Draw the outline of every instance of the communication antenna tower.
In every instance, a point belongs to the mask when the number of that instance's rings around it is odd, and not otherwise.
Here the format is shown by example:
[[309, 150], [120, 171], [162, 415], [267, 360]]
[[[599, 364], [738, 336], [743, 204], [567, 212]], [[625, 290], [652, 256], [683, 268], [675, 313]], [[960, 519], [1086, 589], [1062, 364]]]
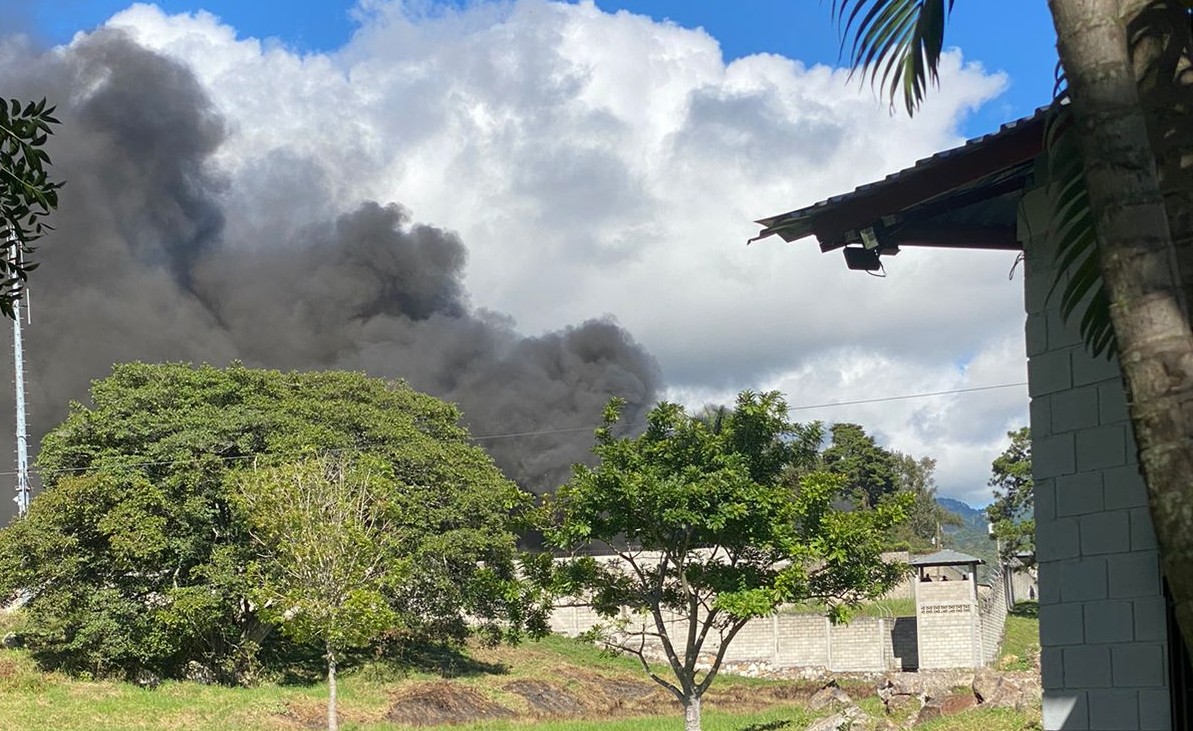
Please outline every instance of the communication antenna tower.
[[[17, 515], [22, 518], [27, 512], [30, 499], [30, 488], [28, 458], [28, 445], [24, 375], [21, 300], [25, 295], [25, 290], [22, 282], [17, 282], [14, 286], [17, 295], [13, 303], [13, 336], [16, 416], [16, 493], [14, 500], [17, 505]], [[8, 240], [11, 260], [20, 263], [21, 248], [14, 232], [10, 226]]]

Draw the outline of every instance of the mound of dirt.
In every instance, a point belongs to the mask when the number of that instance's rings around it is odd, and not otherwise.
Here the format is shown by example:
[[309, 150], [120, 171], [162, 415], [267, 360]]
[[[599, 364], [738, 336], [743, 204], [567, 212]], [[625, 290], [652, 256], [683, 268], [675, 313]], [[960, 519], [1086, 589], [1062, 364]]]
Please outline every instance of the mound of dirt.
[[[325, 704], [306, 702], [299, 702], [291, 701], [286, 704], [285, 709], [277, 719], [280, 726], [286, 729], [319, 729], [326, 728], [327, 722], [327, 709]], [[346, 720], [342, 711], [338, 714], [342, 721]]]
[[503, 690], [523, 697], [535, 711], [543, 714], [555, 716], [577, 716], [582, 714], [585, 709], [584, 704], [575, 696], [569, 692], [544, 681], [526, 679], [512, 682], [504, 686]]
[[661, 688], [654, 683], [620, 679], [603, 675], [569, 665], [557, 671], [558, 676], [574, 682], [583, 688], [587, 696], [598, 695], [609, 701], [622, 702], [641, 700], [654, 693], [661, 692]]
[[557, 675], [566, 680], [581, 693], [580, 701], [588, 710], [601, 714], [615, 713], [619, 714], [649, 712], [656, 711], [660, 703], [665, 704], [675, 701], [673, 697], [656, 684], [649, 682], [612, 678], [584, 669], [573, 666], [559, 669]]
[[441, 681], [421, 684], [410, 689], [395, 698], [386, 719], [396, 723], [416, 726], [429, 726], [511, 718], [515, 716], [512, 711], [489, 700], [475, 690], [456, 683]]

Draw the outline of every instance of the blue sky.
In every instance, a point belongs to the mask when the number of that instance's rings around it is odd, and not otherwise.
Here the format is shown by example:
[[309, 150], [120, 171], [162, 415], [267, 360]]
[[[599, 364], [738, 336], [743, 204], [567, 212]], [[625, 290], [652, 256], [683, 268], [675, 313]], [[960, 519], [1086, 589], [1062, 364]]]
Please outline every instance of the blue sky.
[[[1027, 114], [1048, 100], [1052, 87], [1056, 57], [1050, 16], [1043, 0], [1015, 0], [1007, 4], [978, 0], [961, 0], [952, 14], [946, 44], [962, 48], [967, 60], [980, 61], [988, 71], [1004, 71], [1011, 80], [1007, 92], [968, 119], [962, 131], [971, 137], [989, 132], [1002, 123]], [[775, 53], [807, 63], [836, 64], [839, 46], [826, 0], [598, 0], [597, 5], [605, 11], [625, 10], [660, 20], [669, 19], [684, 27], [703, 27], [720, 42], [726, 60], [762, 52]], [[206, 9], [237, 29], [242, 36], [280, 39], [286, 46], [301, 51], [333, 51], [344, 45], [358, 25], [353, 18], [354, 0], [296, 0], [284, 4], [241, 0], [161, 0], [155, 4], [170, 14]], [[131, 3], [118, 0], [58, 0], [54, 3], [0, 0], [4, 16], [19, 12], [40, 38], [57, 44], [68, 40], [76, 31], [91, 29]], [[438, 6], [459, 6], [459, 2], [429, 2], [431, 12]]]

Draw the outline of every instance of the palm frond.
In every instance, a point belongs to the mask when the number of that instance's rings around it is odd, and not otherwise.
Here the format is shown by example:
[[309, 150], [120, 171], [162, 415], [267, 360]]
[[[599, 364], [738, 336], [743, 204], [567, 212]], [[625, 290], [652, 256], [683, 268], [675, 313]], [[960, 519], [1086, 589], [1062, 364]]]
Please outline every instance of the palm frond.
[[1060, 311], [1064, 321], [1068, 322], [1080, 310], [1079, 332], [1088, 350], [1094, 355], [1112, 356], [1116, 350], [1109, 310], [1109, 299], [1102, 281], [1099, 256], [1084, 178], [1083, 161], [1074, 129], [1063, 72], [1058, 68], [1054, 100], [1047, 122], [1045, 136], [1047, 191], [1050, 210], [1048, 236], [1056, 245], [1056, 267], [1049, 295], [1050, 299], [1060, 290]]
[[833, 0], [833, 18], [840, 28], [842, 56], [849, 45], [849, 62], [855, 73], [859, 70], [888, 97], [893, 108], [897, 96], [902, 93], [904, 104], [909, 114], [914, 114], [922, 102], [929, 83], [938, 83], [938, 68], [943, 46], [945, 24], [955, 0]]

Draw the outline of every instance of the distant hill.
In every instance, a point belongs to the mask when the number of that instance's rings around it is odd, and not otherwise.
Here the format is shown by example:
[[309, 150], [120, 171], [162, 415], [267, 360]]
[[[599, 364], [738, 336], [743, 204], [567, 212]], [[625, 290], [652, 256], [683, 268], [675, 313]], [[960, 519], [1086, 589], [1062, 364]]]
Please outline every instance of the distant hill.
[[973, 507], [961, 501], [949, 498], [938, 497], [937, 501], [940, 506], [960, 516], [965, 524], [961, 526], [949, 526], [944, 529], [944, 547], [960, 551], [983, 559], [987, 564], [979, 569], [979, 578], [983, 580], [997, 559], [995, 542], [989, 537], [986, 516], [984, 510]]
[[984, 510], [973, 507], [961, 501], [952, 498], [938, 497], [936, 500], [939, 505], [961, 517], [970, 526], [979, 528], [985, 533], [987, 521]]

